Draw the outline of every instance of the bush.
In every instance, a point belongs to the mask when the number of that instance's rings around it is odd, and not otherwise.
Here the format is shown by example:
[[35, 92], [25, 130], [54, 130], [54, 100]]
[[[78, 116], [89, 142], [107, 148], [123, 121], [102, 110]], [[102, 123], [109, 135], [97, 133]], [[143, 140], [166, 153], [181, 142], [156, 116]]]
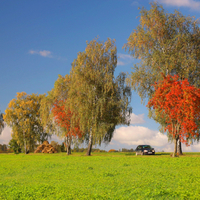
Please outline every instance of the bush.
[[13, 139], [11, 139], [9, 143], [9, 145], [10, 149], [14, 151], [15, 154], [20, 153], [21, 153], [21, 148], [19, 144], [18, 145], [17, 140]]
[[55, 148], [57, 152], [61, 152], [61, 145], [58, 144], [60, 143], [53, 141], [51, 141], [51, 145]]
[[109, 152], [118, 152], [118, 150], [112, 149], [111, 149], [107, 152], [111, 153]]
[[122, 148], [122, 152], [134, 152], [134, 150], [132, 149], [128, 150], [130, 149]]

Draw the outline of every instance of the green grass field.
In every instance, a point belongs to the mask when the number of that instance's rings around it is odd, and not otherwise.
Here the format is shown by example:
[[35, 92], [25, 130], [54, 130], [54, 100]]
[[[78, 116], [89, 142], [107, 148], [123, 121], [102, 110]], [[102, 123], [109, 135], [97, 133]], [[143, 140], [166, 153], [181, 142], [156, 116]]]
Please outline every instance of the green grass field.
[[0, 154], [0, 199], [107, 199], [188, 199], [200, 199], [200, 153], [188, 153], [183, 156], [174, 158], [170, 157], [170, 153], [158, 153], [154, 156], [136, 156], [132, 153], [94, 153], [89, 157], [85, 156], [84, 153], [74, 153], [70, 157], [63, 153], [58, 154], [30, 154], [26, 155], [22, 154]]

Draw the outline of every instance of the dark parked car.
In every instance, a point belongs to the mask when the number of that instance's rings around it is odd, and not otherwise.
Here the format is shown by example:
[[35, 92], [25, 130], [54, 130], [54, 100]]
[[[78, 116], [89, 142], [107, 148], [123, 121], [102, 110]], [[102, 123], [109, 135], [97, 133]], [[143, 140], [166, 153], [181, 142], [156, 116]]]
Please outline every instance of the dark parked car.
[[136, 156], [139, 155], [155, 155], [155, 152], [154, 148], [153, 148], [149, 145], [141, 145], [137, 146], [137, 147], [135, 151], [136, 151]]

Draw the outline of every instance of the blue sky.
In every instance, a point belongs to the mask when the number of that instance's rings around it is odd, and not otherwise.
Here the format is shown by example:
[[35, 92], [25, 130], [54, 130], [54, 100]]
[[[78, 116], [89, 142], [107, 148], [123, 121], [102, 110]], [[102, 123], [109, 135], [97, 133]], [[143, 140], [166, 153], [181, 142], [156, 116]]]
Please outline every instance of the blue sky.
[[[86, 40], [90, 41], [99, 35], [99, 40], [104, 41], [108, 38], [116, 39], [116, 43], [119, 59], [115, 74], [117, 76], [121, 71], [131, 73], [131, 68], [136, 61], [132, 59], [130, 55], [122, 49], [132, 31], [136, 28], [139, 23], [139, 12], [138, 7], [143, 7], [150, 9], [149, 3], [154, 0], [104, 0], [100, 1], [94, 0], [58, 0], [60, 1], [45, 0], [41, 1], [37, 0], [32, 1], [26, 0], [17, 1], [13, 0], [6, 1], [2, 0], [0, 3], [0, 45], [0, 69], [1, 73], [0, 86], [0, 110], [4, 113], [10, 100], [14, 99], [17, 92], [36, 93], [41, 94], [46, 93], [51, 90], [59, 74], [64, 75], [69, 74], [73, 60], [77, 57], [77, 53], [84, 50], [86, 46]], [[173, 144], [168, 143], [166, 135], [162, 135], [158, 130], [159, 124], [148, 118], [148, 111], [145, 105], [141, 104], [140, 98], [133, 90], [131, 104], [133, 111], [131, 123], [131, 127], [117, 127], [114, 137], [110, 144], [106, 148], [103, 144], [100, 148], [108, 150], [112, 148], [118, 149], [125, 148], [134, 148], [139, 144], [150, 144], [158, 150], [173, 151]], [[185, 15], [195, 16], [195, 18], [200, 18], [200, 0], [159, 0], [158, 2], [162, 4], [165, 10], [171, 13], [176, 9]], [[10, 139], [10, 129], [7, 127], [0, 136], [0, 143], [8, 143]], [[184, 151], [200, 151], [200, 144], [194, 143], [195, 144], [187, 148], [183, 146]], [[52, 138], [58, 141], [57, 137]]]

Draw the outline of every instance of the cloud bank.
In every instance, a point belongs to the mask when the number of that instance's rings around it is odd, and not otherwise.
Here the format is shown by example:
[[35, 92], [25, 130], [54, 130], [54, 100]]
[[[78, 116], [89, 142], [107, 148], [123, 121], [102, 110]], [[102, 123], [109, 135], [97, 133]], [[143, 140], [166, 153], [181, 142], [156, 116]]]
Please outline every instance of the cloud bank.
[[183, 7], [187, 7], [193, 10], [200, 10], [200, 3], [199, 1], [191, 0], [159, 0], [159, 3], [162, 3], [166, 5], [172, 6]]
[[117, 129], [116, 130], [114, 134], [113, 140], [115, 140], [123, 144], [132, 145], [149, 144], [153, 146], [156, 146], [161, 147], [167, 144], [167, 136], [157, 131], [154, 131], [142, 126], [130, 126], [126, 127], [121, 127]]
[[131, 119], [130, 124], [141, 124], [145, 123], [144, 116], [144, 114], [141, 114], [137, 115], [133, 113], [131, 113]]
[[[131, 149], [131, 148], [135, 149], [137, 145], [148, 144], [155, 148], [156, 152], [160, 152], [162, 151], [169, 152], [173, 152], [174, 148], [174, 144], [173, 143], [169, 143], [168, 140], [167, 135], [163, 134], [158, 131], [152, 130], [148, 128], [141, 126], [135, 126], [131, 125], [126, 127], [121, 127], [115, 130], [111, 145], [113, 144], [113, 148], [115, 146], [118, 148], [124, 148]], [[195, 152], [200, 151], [200, 146], [197, 142], [193, 142], [195, 143], [187, 148], [184, 144], [182, 144], [182, 148], [183, 152]]]
[[8, 144], [11, 139], [11, 133], [12, 129], [10, 127], [6, 126], [3, 130], [0, 136], [0, 144]]

